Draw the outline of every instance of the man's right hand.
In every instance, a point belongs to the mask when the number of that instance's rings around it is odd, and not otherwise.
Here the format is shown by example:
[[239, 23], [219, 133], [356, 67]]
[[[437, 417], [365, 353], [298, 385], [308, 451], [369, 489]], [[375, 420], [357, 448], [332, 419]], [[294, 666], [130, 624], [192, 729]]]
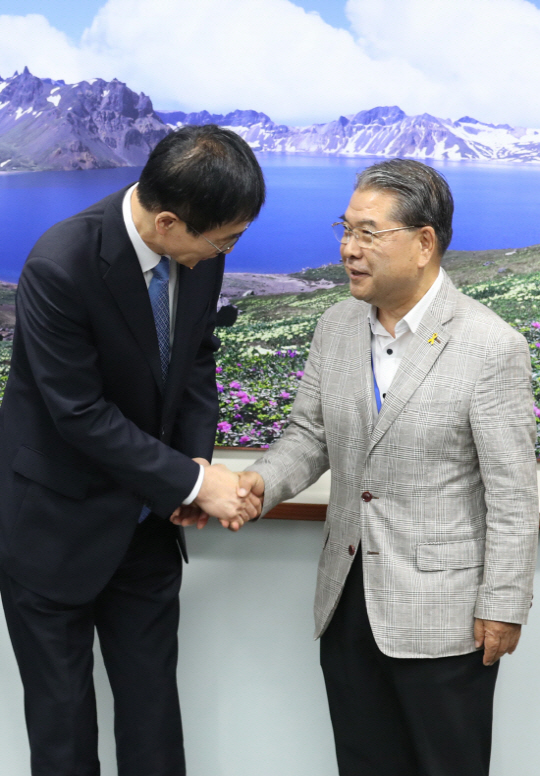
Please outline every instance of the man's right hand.
[[204, 466], [204, 478], [200, 491], [193, 503], [206, 513], [219, 519], [223, 526], [237, 531], [246, 522], [257, 516], [261, 510], [261, 500], [256, 493], [250, 493], [251, 488], [241, 488], [239, 484], [239, 476], [220, 464]]
[[239, 524], [229, 520], [220, 518], [221, 525], [225, 528], [229, 528], [233, 531], [238, 531], [247, 520], [251, 520], [261, 514], [264, 497], [264, 481], [259, 473], [249, 472], [241, 472], [238, 476], [238, 482], [237, 493], [240, 498], [248, 500], [252, 508], [249, 513], [249, 517], [243, 519], [243, 523]]

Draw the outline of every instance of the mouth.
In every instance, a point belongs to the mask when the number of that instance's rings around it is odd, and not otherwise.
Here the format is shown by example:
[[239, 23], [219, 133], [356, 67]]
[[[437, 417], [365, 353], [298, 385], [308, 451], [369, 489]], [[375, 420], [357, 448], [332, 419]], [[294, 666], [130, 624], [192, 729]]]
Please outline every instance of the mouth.
[[351, 280], [360, 280], [370, 276], [370, 273], [366, 270], [358, 268], [354, 268], [349, 266], [345, 269]]

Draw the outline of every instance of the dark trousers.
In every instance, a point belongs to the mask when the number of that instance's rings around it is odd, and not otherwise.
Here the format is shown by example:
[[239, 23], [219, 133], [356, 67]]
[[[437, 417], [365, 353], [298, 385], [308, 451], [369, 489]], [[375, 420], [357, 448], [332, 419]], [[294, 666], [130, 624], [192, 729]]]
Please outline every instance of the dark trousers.
[[151, 516], [138, 526], [124, 559], [107, 586], [94, 601], [78, 606], [70, 606], [51, 601], [18, 585], [13, 579], [1, 573], [0, 584], [7, 623], [25, 690], [25, 712], [30, 744], [33, 776], [98, 776], [96, 705], [92, 675], [94, 627], [98, 633], [104, 661], [114, 697], [118, 776], [185, 776], [185, 767], [182, 731], [176, 678], [179, 607], [178, 595], [181, 581], [182, 564], [173, 525]]
[[381, 652], [373, 637], [366, 610], [362, 574], [361, 551], [356, 556], [336, 611], [328, 628], [321, 638], [321, 662], [327, 690], [340, 776], [488, 776], [490, 760], [493, 698], [499, 663], [489, 668], [482, 664], [483, 651], [452, 657], [429, 659], [403, 659], [388, 657]]

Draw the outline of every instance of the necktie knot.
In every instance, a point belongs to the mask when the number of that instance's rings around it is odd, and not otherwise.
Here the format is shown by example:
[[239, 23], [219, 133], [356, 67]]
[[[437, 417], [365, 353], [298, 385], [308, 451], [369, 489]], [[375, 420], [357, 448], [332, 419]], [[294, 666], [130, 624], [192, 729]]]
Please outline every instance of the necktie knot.
[[153, 268], [153, 278], [157, 278], [160, 282], [169, 281], [169, 270], [170, 269], [169, 260], [167, 256], [162, 256], [157, 266]]

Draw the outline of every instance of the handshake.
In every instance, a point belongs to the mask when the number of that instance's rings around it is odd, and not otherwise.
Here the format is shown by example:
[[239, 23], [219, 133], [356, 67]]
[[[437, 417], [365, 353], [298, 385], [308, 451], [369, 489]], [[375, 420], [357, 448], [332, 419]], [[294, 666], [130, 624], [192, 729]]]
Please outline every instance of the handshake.
[[211, 516], [216, 517], [224, 527], [236, 532], [247, 522], [261, 515], [264, 493], [264, 481], [258, 473], [253, 471], [234, 473], [222, 464], [211, 465], [204, 459], [195, 457], [194, 461], [204, 466], [204, 478], [198, 494], [192, 504], [178, 507], [170, 517], [170, 521], [177, 525], [186, 526], [196, 524], [198, 528], [203, 528]]

